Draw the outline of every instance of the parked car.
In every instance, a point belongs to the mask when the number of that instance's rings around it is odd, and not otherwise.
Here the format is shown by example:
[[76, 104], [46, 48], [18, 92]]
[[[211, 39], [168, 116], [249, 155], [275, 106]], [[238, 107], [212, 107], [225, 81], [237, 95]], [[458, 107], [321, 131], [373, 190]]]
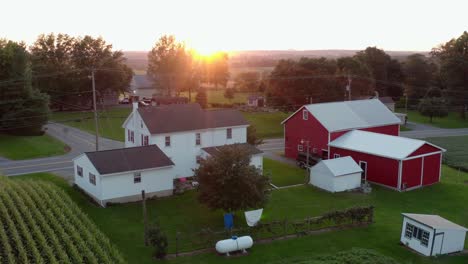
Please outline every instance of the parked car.
[[128, 98], [124, 98], [118, 102], [121, 104], [129, 104], [130, 103], [130, 99]]
[[314, 165], [320, 161], [322, 159], [319, 157], [309, 153], [309, 162], [307, 163], [307, 153], [299, 152], [297, 157], [296, 159], [296, 163], [299, 167], [304, 169], [307, 168], [307, 164], [310, 167]]

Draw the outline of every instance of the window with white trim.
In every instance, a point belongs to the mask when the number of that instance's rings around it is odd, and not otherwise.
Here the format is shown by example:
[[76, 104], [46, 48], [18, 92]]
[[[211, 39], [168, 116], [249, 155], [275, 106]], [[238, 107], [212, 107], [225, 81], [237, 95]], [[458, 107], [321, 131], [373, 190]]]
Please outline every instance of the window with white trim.
[[140, 183], [141, 181], [141, 173], [139, 172], [135, 172], [134, 175], [134, 183]]
[[96, 176], [94, 174], [90, 173], [89, 174], [89, 182], [94, 185], [96, 185]]
[[227, 128], [226, 132], [227, 134], [226, 135], [227, 139], [232, 139], [232, 128]]
[[334, 158], [340, 158], [340, 154], [334, 153]]
[[304, 108], [302, 112], [303, 118], [303, 120], [308, 120], [308, 111], [305, 109]]
[[197, 146], [201, 145], [201, 134], [200, 133], [196, 133], [196, 144]]
[[429, 237], [430, 237], [430, 233], [419, 227], [416, 227], [416, 226], [409, 223], [406, 224], [405, 232], [405, 236], [406, 238], [419, 240], [421, 245], [427, 247], [428, 247]]
[[171, 145], [171, 140], [170, 136], [166, 136], [165, 139], [165, 145], [166, 147], [170, 147]]
[[77, 174], [81, 177], [83, 177], [83, 168], [77, 165]]
[[298, 144], [300, 145], [297, 146], [297, 150], [301, 152], [303, 151], [303, 145]]
[[131, 133], [130, 132], [131, 138], [131, 142], [134, 143], [134, 131], [130, 131]]
[[144, 146], [150, 145], [149, 144], [149, 136], [145, 135], [144, 138]]

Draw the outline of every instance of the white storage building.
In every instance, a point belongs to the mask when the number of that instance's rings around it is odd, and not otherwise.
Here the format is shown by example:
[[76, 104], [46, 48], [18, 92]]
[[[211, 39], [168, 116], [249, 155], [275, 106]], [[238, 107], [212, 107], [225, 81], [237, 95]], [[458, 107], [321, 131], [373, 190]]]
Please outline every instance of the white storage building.
[[350, 157], [342, 157], [340, 158], [330, 159], [321, 161], [311, 168], [310, 173], [310, 184], [325, 190], [332, 192], [339, 192], [359, 188], [361, 184], [361, 176], [362, 170], [358, 164]]
[[465, 242], [466, 233], [468, 229], [452, 222], [437, 215], [415, 214], [403, 213], [403, 224], [401, 234], [401, 243], [414, 250], [426, 256], [433, 256], [457, 252], [463, 251]]
[[173, 168], [174, 164], [156, 145], [150, 145], [148, 146], [135, 147], [83, 153], [74, 159], [74, 169], [75, 173], [74, 178], [75, 184], [100, 204], [105, 207], [108, 202], [114, 203], [129, 202], [141, 200], [141, 193], [144, 189], [147, 197], [171, 195], [173, 191], [175, 172]]

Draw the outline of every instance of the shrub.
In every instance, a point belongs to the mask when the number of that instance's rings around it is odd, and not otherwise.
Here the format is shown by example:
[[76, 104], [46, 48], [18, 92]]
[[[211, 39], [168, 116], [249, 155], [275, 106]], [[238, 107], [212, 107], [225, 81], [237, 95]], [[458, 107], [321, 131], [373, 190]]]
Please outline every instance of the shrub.
[[154, 247], [155, 251], [154, 252], [154, 256], [159, 259], [163, 259], [166, 255], [167, 254], [168, 242], [167, 236], [163, 233], [159, 225], [153, 225], [148, 228], [146, 235], [149, 244]]

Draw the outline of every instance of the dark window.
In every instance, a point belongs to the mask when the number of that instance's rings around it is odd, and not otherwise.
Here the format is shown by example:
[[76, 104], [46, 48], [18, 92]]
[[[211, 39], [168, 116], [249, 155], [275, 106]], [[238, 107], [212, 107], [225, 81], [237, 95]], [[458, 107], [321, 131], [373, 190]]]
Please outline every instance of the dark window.
[[201, 134], [200, 133], [196, 133], [196, 145], [201, 145]]
[[141, 181], [141, 173], [139, 172], [135, 173], [134, 174], [134, 183], [140, 183]]
[[130, 131], [130, 136], [131, 140], [130, 141], [134, 143], [134, 131]]
[[405, 233], [405, 237], [411, 239], [413, 231], [413, 227], [415, 227], [411, 224], [407, 223], [406, 226]]
[[170, 136], [166, 136], [165, 139], [165, 146], [167, 147], [171, 146], [171, 140]]
[[232, 128], [228, 128], [227, 131], [227, 139], [232, 139]]
[[298, 151], [302, 152], [303, 150], [303, 145], [298, 145], [297, 148]]
[[334, 156], [334, 158], [340, 158], [340, 154], [335, 153]]
[[430, 234], [430, 233], [422, 229], [411, 224], [407, 223], [405, 231], [405, 237], [411, 239], [413, 238], [420, 241], [421, 245], [427, 247], [428, 245]]
[[202, 159], [204, 159], [200, 156], [196, 156], [196, 163], [199, 164], [200, 164]]
[[144, 144], [145, 146], [149, 145], [149, 136], [144, 136]]
[[83, 168], [79, 166], [77, 166], [77, 174], [82, 177], [83, 177]]
[[90, 173], [89, 174], [89, 182], [94, 185], [96, 185], [96, 176], [94, 174]]

